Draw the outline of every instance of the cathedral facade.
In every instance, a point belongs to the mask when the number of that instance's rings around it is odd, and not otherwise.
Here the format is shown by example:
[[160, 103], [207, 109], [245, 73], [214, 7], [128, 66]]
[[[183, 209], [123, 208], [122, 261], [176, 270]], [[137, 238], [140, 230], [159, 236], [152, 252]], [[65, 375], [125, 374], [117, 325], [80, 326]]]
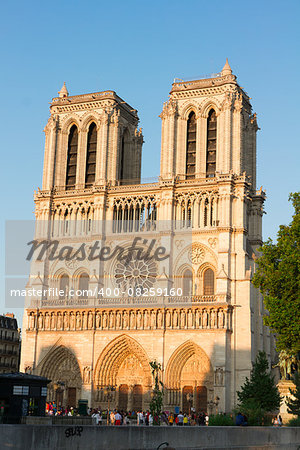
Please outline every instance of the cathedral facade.
[[[109, 406], [127, 410], [146, 410], [149, 406], [153, 384], [150, 362], [155, 360], [161, 364], [161, 379], [164, 385], [164, 409], [172, 411], [177, 407], [187, 412], [193, 406], [197, 411], [230, 412], [236, 403], [236, 392], [249, 374], [258, 349], [271, 356], [271, 336], [262, 321], [263, 305], [261, 296], [250, 283], [255, 267], [255, 254], [262, 241], [262, 222], [264, 191], [256, 189], [256, 134], [258, 127], [248, 94], [241, 88], [227, 61], [223, 70], [209, 78], [192, 81], [174, 80], [169, 98], [162, 109], [161, 164], [159, 180], [155, 183], [141, 184], [141, 154], [143, 141], [137, 111], [112, 91], [70, 96], [65, 85], [51, 103], [49, 120], [45, 128], [46, 138], [42, 189], [35, 193], [36, 214], [35, 251], [27, 290], [36, 290], [28, 298], [24, 315], [21, 370], [50, 378], [47, 400], [66, 406], [76, 406], [79, 399], [88, 399], [90, 406], [105, 408]], [[151, 253], [152, 257], [139, 258], [137, 246]]]

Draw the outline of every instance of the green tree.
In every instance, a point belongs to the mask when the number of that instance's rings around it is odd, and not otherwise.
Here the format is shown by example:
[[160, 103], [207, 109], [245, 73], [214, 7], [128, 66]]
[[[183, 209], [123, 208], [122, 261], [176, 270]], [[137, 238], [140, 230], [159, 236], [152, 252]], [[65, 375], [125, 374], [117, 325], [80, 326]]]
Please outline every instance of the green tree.
[[288, 406], [288, 413], [295, 415], [300, 416], [300, 375], [299, 373], [295, 373], [294, 377], [295, 389], [289, 389], [290, 393], [294, 398], [294, 399], [290, 398], [286, 400], [287, 408]]
[[280, 407], [281, 400], [280, 395], [274, 381], [274, 378], [269, 371], [269, 367], [265, 352], [259, 352], [253, 365], [251, 372], [250, 379], [246, 378], [245, 382], [240, 391], [237, 392], [240, 410], [248, 416], [249, 423], [260, 425], [265, 414], [274, 411]]
[[276, 344], [278, 352], [284, 350], [291, 356], [296, 356], [300, 349], [300, 322], [298, 318], [300, 307], [300, 237], [300, 192], [289, 195], [289, 200], [292, 201], [295, 212], [293, 216], [292, 221], [289, 225], [281, 225], [277, 234], [277, 242], [275, 245], [270, 238], [264, 243], [260, 249], [261, 255], [257, 260], [257, 269], [252, 281], [255, 287], [259, 288], [264, 297], [264, 302], [269, 314], [264, 317], [264, 323], [270, 327], [276, 334]]
[[154, 381], [154, 388], [151, 394], [150, 411], [153, 418], [153, 425], [160, 425], [160, 421], [162, 409], [163, 401], [163, 383], [159, 379], [161, 371], [161, 364], [156, 362], [157, 361], [153, 361], [149, 363], [151, 368]]

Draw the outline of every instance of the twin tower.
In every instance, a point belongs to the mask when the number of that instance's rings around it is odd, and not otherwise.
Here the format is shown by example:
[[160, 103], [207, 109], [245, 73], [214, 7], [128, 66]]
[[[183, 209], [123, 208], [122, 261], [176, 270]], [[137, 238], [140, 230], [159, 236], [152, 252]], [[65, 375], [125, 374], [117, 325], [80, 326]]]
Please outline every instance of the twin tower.
[[[257, 128], [256, 115], [252, 114], [249, 96], [238, 84], [227, 61], [222, 72], [212, 78], [190, 81], [177, 80], [173, 83], [169, 100], [164, 103], [162, 114], [161, 161], [160, 180], [185, 180], [213, 178], [217, 175], [232, 173], [239, 175], [245, 172], [254, 188], [256, 187], [256, 136]], [[45, 129], [46, 137], [43, 190], [60, 189], [81, 189], [93, 186], [135, 184], [140, 183], [141, 171], [142, 131], [138, 127], [138, 112], [124, 101], [114, 91], [107, 91], [81, 95], [70, 96], [64, 83], [58, 98], [54, 98], [51, 104], [51, 116]]]
[[[37, 226], [36, 239], [52, 238], [62, 247], [92, 246], [96, 240], [113, 251], [117, 247], [127, 248], [136, 236], [140, 243], [155, 241], [157, 248], [163, 246], [170, 252], [170, 259], [145, 261], [131, 260], [126, 264], [116, 257], [105, 260], [34, 260], [28, 286], [46, 290], [46, 294], [29, 297], [24, 315], [21, 370], [51, 378], [47, 399], [63, 406], [76, 406], [79, 398], [87, 398], [90, 406], [106, 409], [109, 393], [113, 407], [135, 411], [149, 409], [153, 384], [149, 362], [156, 360], [161, 364], [165, 388], [164, 408], [173, 412], [177, 406], [187, 413], [192, 405], [199, 412], [231, 412], [236, 403], [236, 392], [249, 374], [258, 350], [264, 350], [272, 360], [272, 337], [263, 323], [263, 303], [261, 295], [250, 283], [255, 269], [255, 254], [262, 241], [261, 228], [264, 193], [256, 190], [256, 115], [252, 113], [249, 96], [239, 85], [227, 61], [221, 72], [208, 78], [191, 81], [175, 80], [160, 117], [162, 121], [160, 178], [157, 183], [141, 184], [141, 156], [143, 137], [139, 128], [137, 111], [112, 91], [70, 96], [65, 85], [51, 103], [49, 120], [45, 128], [46, 138], [42, 189], [35, 194]], [[47, 293], [47, 288], [59, 289], [63, 294], [56, 298]], [[140, 298], [131, 298], [131, 286], [139, 286]], [[86, 289], [96, 294], [70, 294]], [[162, 287], [170, 294], [161, 297]]]

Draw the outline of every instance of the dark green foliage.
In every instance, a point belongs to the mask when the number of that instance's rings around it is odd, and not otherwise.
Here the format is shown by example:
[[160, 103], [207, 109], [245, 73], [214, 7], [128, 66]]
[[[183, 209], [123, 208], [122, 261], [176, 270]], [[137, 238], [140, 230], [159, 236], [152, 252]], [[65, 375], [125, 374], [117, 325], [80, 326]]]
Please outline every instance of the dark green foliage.
[[294, 418], [290, 420], [288, 420], [290, 421], [286, 423], [286, 426], [293, 427], [300, 427], [300, 417], [296, 417], [298, 418]]
[[276, 334], [277, 344], [278, 351], [283, 350], [287, 351], [289, 355], [296, 355], [300, 350], [300, 322], [298, 318], [300, 307], [300, 196], [300, 192], [289, 195], [289, 200], [292, 201], [295, 212], [292, 221], [289, 225], [281, 225], [278, 232], [276, 245], [271, 239], [264, 243], [260, 250], [262, 254], [257, 260], [257, 269], [252, 281], [255, 287], [259, 288], [264, 297], [264, 302], [269, 314], [264, 319], [264, 323], [270, 327]]
[[150, 411], [153, 418], [153, 425], [160, 425], [160, 421], [162, 409], [163, 401], [163, 382], [159, 381], [159, 377], [161, 370], [161, 365], [155, 361], [149, 363], [152, 370], [152, 374], [154, 379], [154, 388], [152, 392], [152, 396], [150, 404]]
[[209, 416], [209, 426], [231, 426], [235, 425], [234, 422], [233, 418], [231, 416], [223, 414], [219, 414], [217, 415], [213, 415]]
[[[280, 395], [274, 381], [274, 377], [271, 374], [268, 367], [268, 363], [265, 352], [259, 352], [251, 372], [250, 379], [246, 378], [245, 383], [237, 393], [240, 411], [246, 415], [250, 424], [262, 424], [262, 420], [266, 415], [266, 413], [277, 410], [280, 406], [281, 400]], [[253, 423], [254, 420], [258, 423]]]
[[300, 416], [300, 374], [296, 373], [294, 376], [295, 389], [289, 389], [291, 395], [292, 394], [294, 398], [294, 399], [291, 398], [286, 400], [286, 402], [288, 409], [288, 413], [295, 415]]

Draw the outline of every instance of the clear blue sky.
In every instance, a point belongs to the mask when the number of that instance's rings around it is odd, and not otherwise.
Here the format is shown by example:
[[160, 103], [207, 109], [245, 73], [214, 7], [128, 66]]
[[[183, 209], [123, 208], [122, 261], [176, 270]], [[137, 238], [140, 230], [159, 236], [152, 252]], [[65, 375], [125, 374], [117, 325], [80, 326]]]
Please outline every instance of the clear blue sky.
[[[250, 2], [228, 1], [150, 1], [55, 1], [49, 2], [2, 2], [0, 11], [1, 33], [1, 135], [1, 177], [2, 213], [1, 274], [0, 287], [4, 286], [4, 242], [4, 221], [8, 219], [33, 219], [33, 190], [41, 186], [44, 143], [43, 129], [49, 116], [49, 103], [66, 80], [70, 95], [112, 89], [138, 110], [145, 139], [142, 174], [144, 178], [157, 176], [159, 172], [161, 123], [158, 116], [167, 97], [174, 77], [193, 78], [221, 70], [227, 56], [240, 85], [249, 93], [261, 129], [258, 133], [258, 188], [261, 184], [267, 192], [263, 230], [264, 238], [275, 237], [279, 224], [290, 222], [292, 209], [287, 200], [290, 192], [299, 190], [299, 170], [300, 166], [299, 147], [299, 27], [300, 1], [255, 1]], [[4, 305], [4, 287], [0, 302], [0, 313], [9, 310]]]

